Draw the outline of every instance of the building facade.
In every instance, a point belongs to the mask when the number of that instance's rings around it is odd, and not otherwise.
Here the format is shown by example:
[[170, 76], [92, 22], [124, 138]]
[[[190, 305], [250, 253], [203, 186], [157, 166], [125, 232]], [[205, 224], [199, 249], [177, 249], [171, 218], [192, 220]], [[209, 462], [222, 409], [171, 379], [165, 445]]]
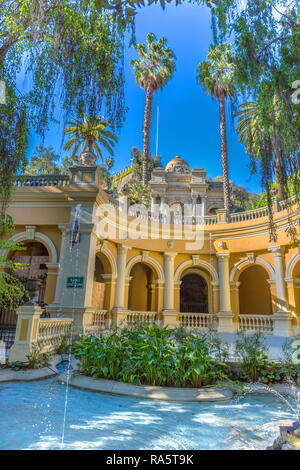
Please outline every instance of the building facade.
[[[283, 336], [293, 336], [300, 333], [300, 247], [293, 245], [288, 233], [291, 226], [299, 233], [299, 205], [293, 200], [274, 203], [274, 221], [277, 239], [270, 243], [268, 208], [229, 215], [223, 208], [222, 186], [210, 187], [203, 169], [191, 170], [185, 161], [177, 157], [165, 167], [154, 170], [150, 184], [150, 192], [153, 204], [191, 203], [192, 208], [199, 206], [200, 219], [189, 219], [179, 224], [173, 219], [162, 220], [156, 217], [137, 217], [127, 214], [100, 188], [96, 167], [74, 167], [70, 179], [58, 176], [28, 177], [18, 182], [8, 211], [17, 226], [10, 239], [24, 243], [29, 263], [46, 273], [41, 300], [48, 302], [52, 317], [71, 317], [79, 329], [101, 320], [101, 326], [121, 325], [135, 320], [156, 321], [161, 325], [180, 326], [195, 329], [206, 329], [213, 323], [221, 332], [252, 331], [261, 330], [268, 334]], [[22, 254], [5, 252], [9, 258]], [[209, 213], [213, 207], [216, 213]]]

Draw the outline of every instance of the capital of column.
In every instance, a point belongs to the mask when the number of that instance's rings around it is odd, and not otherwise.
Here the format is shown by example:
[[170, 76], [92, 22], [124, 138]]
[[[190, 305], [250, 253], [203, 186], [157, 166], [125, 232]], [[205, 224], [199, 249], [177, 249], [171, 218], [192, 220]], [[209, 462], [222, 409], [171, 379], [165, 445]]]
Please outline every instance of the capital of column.
[[268, 247], [268, 251], [273, 252], [273, 255], [278, 257], [282, 257], [284, 253], [283, 252], [283, 247], [279, 245], [276, 246]]
[[230, 253], [228, 252], [217, 252], [216, 254], [217, 258], [222, 260], [225, 259], [229, 259]]
[[48, 275], [52, 275], [53, 273], [53, 275], [57, 274], [59, 266], [59, 263], [55, 263], [47, 262], [46, 265], [48, 269], [47, 274]]
[[164, 252], [164, 256], [167, 258], [171, 258], [176, 256], [178, 253], [172, 252]]
[[127, 253], [128, 250], [132, 248], [131, 247], [125, 244], [118, 244], [117, 247], [118, 253], [123, 253], [121, 254], [125, 253], [123, 254]]

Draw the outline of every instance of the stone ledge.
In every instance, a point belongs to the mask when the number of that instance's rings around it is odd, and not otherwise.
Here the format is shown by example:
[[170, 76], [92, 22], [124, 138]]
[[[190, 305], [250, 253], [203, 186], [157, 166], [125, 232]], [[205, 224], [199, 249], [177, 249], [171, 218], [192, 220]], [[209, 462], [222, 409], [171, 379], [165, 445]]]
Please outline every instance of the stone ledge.
[[56, 365], [61, 362], [61, 356], [57, 355], [51, 360], [49, 367], [46, 367], [34, 369], [29, 369], [25, 370], [15, 371], [9, 368], [0, 370], [0, 383], [8, 382], [13, 381], [23, 381], [27, 382], [32, 381], [46, 379], [54, 376], [58, 374], [58, 369], [57, 371]]
[[[215, 402], [231, 400], [234, 394], [232, 391], [227, 388], [210, 387], [204, 388], [183, 388], [136, 385], [110, 380], [102, 379], [97, 379], [79, 374], [70, 378], [69, 384], [73, 387], [89, 391], [128, 396], [132, 396], [138, 398], [142, 398], [165, 401], [196, 402]], [[57, 379], [64, 384], [66, 380], [66, 374], [64, 374]]]

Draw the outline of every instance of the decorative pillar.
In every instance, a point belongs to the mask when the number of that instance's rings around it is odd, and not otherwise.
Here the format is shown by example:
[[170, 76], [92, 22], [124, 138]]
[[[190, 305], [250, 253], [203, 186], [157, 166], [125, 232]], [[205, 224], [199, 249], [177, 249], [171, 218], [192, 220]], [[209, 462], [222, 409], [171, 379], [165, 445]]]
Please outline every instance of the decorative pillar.
[[218, 331], [223, 332], [233, 332], [233, 315], [231, 309], [230, 283], [229, 280], [229, 258], [230, 254], [228, 252], [224, 253], [217, 253], [218, 262], [219, 270], [219, 313], [217, 314], [219, 321]]
[[33, 345], [36, 339], [38, 333], [39, 321], [42, 310], [39, 306], [31, 305], [23, 305], [17, 309], [18, 320], [17, 321], [15, 340], [9, 354], [8, 362], [11, 363], [18, 361], [26, 363], [28, 362], [27, 356], [31, 353]]
[[284, 275], [284, 260], [282, 248], [279, 246], [268, 247], [268, 250], [273, 252], [274, 265], [275, 271], [275, 276], [277, 296], [276, 298], [277, 310], [274, 316], [274, 327], [273, 334], [277, 336], [293, 336], [292, 323], [292, 316], [288, 309], [287, 296], [287, 292], [285, 280]]
[[115, 296], [114, 309], [125, 309], [124, 303], [125, 287], [125, 278], [126, 264], [127, 252], [129, 248], [128, 246], [122, 244], [118, 244], [117, 255], [117, 278]]
[[174, 259], [177, 254], [178, 253], [166, 252], [164, 254], [164, 270], [165, 278], [164, 301], [164, 306], [163, 310], [164, 324], [171, 327], [175, 327], [177, 323], [176, 316], [177, 318], [177, 313], [174, 307]]
[[177, 312], [181, 311], [180, 310], [180, 286], [182, 282], [181, 280], [179, 281], [175, 281], [174, 284], [174, 307]]
[[60, 225], [59, 227], [62, 233], [61, 242], [59, 262], [58, 269], [58, 273], [56, 281], [55, 297], [53, 303], [53, 307], [59, 307], [61, 303], [61, 298], [63, 282], [63, 277], [64, 265], [66, 258], [66, 252], [69, 245], [68, 240], [68, 234], [66, 224], [64, 225]]
[[113, 320], [113, 324], [120, 327], [125, 320], [127, 312], [127, 308], [125, 306], [125, 295], [126, 267], [127, 251], [131, 248], [126, 245], [122, 244], [118, 244], [117, 255], [117, 275], [115, 291], [115, 297], [114, 306], [112, 310]]
[[44, 301], [45, 303], [50, 304], [53, 302], [55, 294], [55, 287], [57, 284], [57, 277], [59, 265], [58, 263], [46, 263], [47, 268], [46, 289], [45, 287]]
[[155, 310], [157, 313], [157, 317], [160, 321], [162, 319], [162, 315], [159, 313], [161, 312], [163, 308], [163, 304], [164, 300], [163, 298], [164, 294], [164, 281], [158, 280], [154, 280], [153, 283], [155, 285], [156, 299], [155, 306]]

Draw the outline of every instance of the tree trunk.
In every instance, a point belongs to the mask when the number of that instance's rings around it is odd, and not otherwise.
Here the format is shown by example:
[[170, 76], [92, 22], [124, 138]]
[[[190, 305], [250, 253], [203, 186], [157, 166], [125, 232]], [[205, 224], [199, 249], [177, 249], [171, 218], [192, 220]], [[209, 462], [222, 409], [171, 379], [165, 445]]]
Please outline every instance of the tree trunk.
[[153, 90], [151, 83], [147, 86], [146, 95], [146, 102], [144, 114], [144, 121], [143, 132], [144, 136], [143, 149], [143, 182], [146, 187], [148, 184], [148, 173], [149, 151], [149, 143], [151, 123], [152, 106]]
[[229, 178], [228, 165], [227, 145], [226, 134], [226, 125], [225, 104], [225, 100], [224, 96], [219, 97], [220, 119], [220, 125], [221, 147], [222, 164], [223, 176], [224, 198], [224, 207], [229, 213], [231, 209], [230, 188]]

